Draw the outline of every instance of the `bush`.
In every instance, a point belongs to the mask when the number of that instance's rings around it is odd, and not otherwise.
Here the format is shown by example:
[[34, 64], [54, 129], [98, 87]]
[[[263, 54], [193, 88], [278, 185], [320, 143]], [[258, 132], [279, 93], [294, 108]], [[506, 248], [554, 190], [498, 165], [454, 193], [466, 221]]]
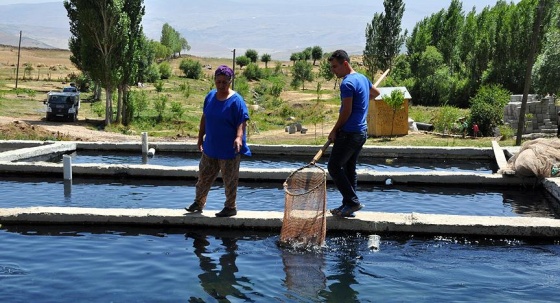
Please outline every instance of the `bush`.
[[514, 137], [516, 133], [516, 131], [508, 125], [501, 125], [498, 127], [501, 137], [500, 141], [504, 141]]
[[249, 80], [255, 80], [253, 81], [259, 80], [263, 78], [263, 74], [262, 70], [258, 67], [258, 65], [254, 63], [250, 63], [245, 70], [244, 69], [243, 76]]
[[183, 117], [185, 110], [181, 104], [180, 102], [174, 101], [175, 102], [171, 102], [171, 107], [172, 117], [173, 119], [178, 121], [179, 120]]
[[471, 114], [469, 124], [471, 126], [473, 122], [477, 122], [480, 130], [484, 136], [489, 136], [493, 134], [493, 128], [497, 126], [503, 125], [503, 112], [505, 105], [509, 103], [511, 93], [507, 90], [497, 85], [489, 85], [487, 86], [482, 86], [474, 97], [470, 99], [471, 107]]
[[168, 79], [171, 77], [172, 73], [172, 69], [171, 65], [167, 62], [166, 61], [159, 64], [159, 70], [161, 77], [161, 79]]
[[100, 101], [96, 101], [96, 102], [91, 103], [91, 107], [92, 111], [93, 112], [99, 117], [104, 117], [105, 113], [105, 105], [104, 103]]
[[158, 93], [162, 92], [164, 87], [164, 82], [162, 81], [157, 81], [154, 85], [155, 88]]
[[191, 89], [190, 85], [186, 80], [185, 82], [180, 84], [179, 87], [185, 98], [189, 98], [191, 94]]
[[271, 85], [268, 89], [269, 94], [273, 96], [274, 97], [278, 98], [284, 89], [285, 83], [284, 79], [281, 77], [275, 76], [277, 77], [274, 77], [270, 78]]
[[183, 72], [187, 78], [194, 79], [200, 79], [202, 74], [202, 65], [197, 61], [189, 59], [185, 59], [183, 60], [182, 60], [179, 67]]
[[130, 94], [130, 107], [129, 105], [130, 116], [134, 118], [132, 119], [137, 119], [140, 117], [140, 113], [148, 109], [149, 104], [149, 100], [145, 91], [132, 91]]
[[168, 100], [167, 96], [160, 96], [160, 97], [156, 99], [154, 103], [154, 107], [157, 113], [158, 114], [157, 119], [158, 122], [162, 122], [163, 120], [164, 115]]
[[145, 78], [146, 76], [146, 81], [150, 83], [153, 83], [161, 79], [161, 75], [159, 69], [159, 68], [155, 63], [153, 64], [152, 64], [147, 68]]
[[458, 119], [462, 116], [460, 109], [452, 106], [442, 106], [437, 112], [433, 120], [434, 128], [438, 131], [444, 133], [458, 132], [461, 128], [461, 126], [457, 124]]

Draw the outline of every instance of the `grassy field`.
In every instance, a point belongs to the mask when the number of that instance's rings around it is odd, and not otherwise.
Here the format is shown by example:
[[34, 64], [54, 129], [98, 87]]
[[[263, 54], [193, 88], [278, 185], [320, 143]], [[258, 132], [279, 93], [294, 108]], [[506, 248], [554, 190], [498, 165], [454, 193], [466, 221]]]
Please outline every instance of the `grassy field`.
[[[291, 62], [269, 62], [268, 67], [272, 69], [278, 66], [280, 76], [285, 84], [284, 89], [278, 98], [256, 93], [264, 90], [269, 83], [262, 81], [248, 82], [249, 93], [245, 98], [250, 109], [251, 121], [248, 132], [250, 144], [323, 144], [338, 115], [339, 99], [335, 81], [325, 81], [320, 78], [305, 84], [305, 90], [290, 88]], [[193, 137], [197, 135], [202, 103], [205, 95], [213, 86], [212, 75], [215, 67], [221, 64], [231, 65], [231, 59], [211, 58], [191, 58], [199, 61], [204, 66], [213, 66], [203, 69], [204, 76], [200, 80], [186, 79], [178, 67], [182, 59], [187, 57], [170, 60], [174, 76], [163, 82], [163, 89], [158, 92], [155, 85], [150, 83], [141, 88], [133, 87], [134, 94], [148, 100], [145, 108], [138, 112], [134, 121], [130, 126], [112, 125], [105, 130], [127, 134], [138, 134], [147, 130], [151, 136], [168, 137]], [[9, 47], [0, 47], [0, 57], [5, 61], [0, 63], [0, 116], [35, 118], [39, 120], [44, 118], [44, 101], [48, 91], [60, 89], [68, 84], [69, 75], [78, 72], [69, 60], [70, 52], [62, 50], [22, 49], [17, 87], [15, 79], [17, 60], [17, 48]], [[370, 138], [366, 144], [371, 145], [426, 146], [463, 146], [490, 147], [492, 138], [465, 138], [420, 132], [414, 133], [410, 132], [409, 135], [389, 138]], [[91, 93], [83, 93], [79, 119], [97, 121], [104, 119], [104, 102], [88, 102]], [[409, 106], [409, 116], [418, 122], [431, 123], [438, 113], [439, 108]], [[302, 124], [307, 130], [306, 134], [288, 134], [284, 128], [294, 121]], [[157, 110], [155, 104], [164, 99], [167, 106], [161, 117]], [[515, 144], [511, 139], [499, 142], [505, 146]], [[9, 139], [11, 134], [3, 133], [0, 138]], [[468, 115], [468, 110], [459, 110], [461, 115]], [[235, 67], [238, 74], [242, 71]], [[262, 62], [260, 67], [265, 68]], [[322, 119], [316, 119], [319, 115]]]

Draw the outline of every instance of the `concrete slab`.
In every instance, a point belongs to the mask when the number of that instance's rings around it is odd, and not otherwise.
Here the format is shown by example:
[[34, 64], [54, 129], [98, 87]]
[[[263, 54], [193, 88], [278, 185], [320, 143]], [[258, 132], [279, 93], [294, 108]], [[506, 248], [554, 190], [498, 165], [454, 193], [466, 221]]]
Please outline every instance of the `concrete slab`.
[[[516, 186], [536, 183], [534, 178], [520, 178], [498, 174], [461, 172], [448, 172], [444, 171], [434, 172], [411, 172], [379, 171], [363, 169], [357, 170], [359, 183], [384, 183], [390, 178], [393, 184], [420, 184], [435, 185], [440, 184], [445, 186], [456, 185]], [[95, 164], [72, 164], [72, 172], [74, 176], [85, 177], [123, 177], [151, 179], [155, 177], [163, 179], [195, 179], [198, 175], [198, 166], [187, 166], [175, 167], [158, 165], [142, 164], [127, 165], [123, 164]], [[63, 178], [63, 164], [40, 162], [0, 162], [0, 173], [18, 175], [46, 175]], [[239, 179], [243, 181], [264, 181], [283, 182], [295, 169], [286, 168], [274, 169], [240, 168]], [[327, 181], [331, 179], [327, 173]]]
[[[238, 216], [226, 218], [218, 218], [214, 216], [215, 211], [205, 211], [201, 213], [188, 213], [184, 210], [170, 209], [113, 209], [58, 207], [31, 207], [29, 208], [8, 208], [0, 209], [0, 224], [6, 225], [13, 224], [88, 225], [124, 225], [147, 226], [174, 226], [269, 230], [281, 232], [283, 212], [238, 211]], [[500, 217], [447, 215], [408, 213], [357, 212], [355, 218], [338, 218], [327, 214], [327, 232], [397, 233], [450, 235], [465, 236], [492, 236], [546, 238], [556, 238], [560, 236], [560, 220], [544, 218], [524, 217]]]
[[500, 172], [505, 175], [515, 175], [515, 171], [514, 170], [509, 168], [508, 163], [506, 159], [505, 154], [503, 150], [499, 145], [500, 144], [496, 141], [492, 141], [492, 146], [494, 154], [495, 159], [499, 168], [499, 172]]
[[51, 144], [23, 148], [11, 150], [0, 153], [0, 161], [15, 161], [46, 155], [59, 154], [76, 150], [76, 144], [68, 142], [59, 142]]

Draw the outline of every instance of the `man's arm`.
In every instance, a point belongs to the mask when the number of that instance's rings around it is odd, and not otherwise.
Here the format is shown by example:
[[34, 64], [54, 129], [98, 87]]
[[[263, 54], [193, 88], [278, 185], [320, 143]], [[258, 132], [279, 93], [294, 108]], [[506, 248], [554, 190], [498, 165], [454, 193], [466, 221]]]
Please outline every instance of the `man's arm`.
[[373, 85], [370, 87], [369, 96], [369, 100], [373, 100], [378, 96], [380, 95], [380, 91], [374, 86]]

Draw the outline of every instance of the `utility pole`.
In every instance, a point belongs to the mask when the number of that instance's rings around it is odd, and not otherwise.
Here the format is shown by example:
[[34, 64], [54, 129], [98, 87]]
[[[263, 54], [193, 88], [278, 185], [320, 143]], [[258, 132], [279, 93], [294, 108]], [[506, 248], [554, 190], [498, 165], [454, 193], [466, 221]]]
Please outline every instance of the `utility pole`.
[[16, 78], [15, 87], [17, 90], [18, 86], [19, 68], [20, 60], [21, 41], [22, 35], [22, 31], [20, 31], [19, 43], [18, 50], [18, 57], [16, 71]]
[[233, 49], [233, 60], [232, 64], [233, 74], [234, 74], [232, 80], [232, 90], [234, 90], [235, 73], [235, 63], [236, 51], [237, 50]]

